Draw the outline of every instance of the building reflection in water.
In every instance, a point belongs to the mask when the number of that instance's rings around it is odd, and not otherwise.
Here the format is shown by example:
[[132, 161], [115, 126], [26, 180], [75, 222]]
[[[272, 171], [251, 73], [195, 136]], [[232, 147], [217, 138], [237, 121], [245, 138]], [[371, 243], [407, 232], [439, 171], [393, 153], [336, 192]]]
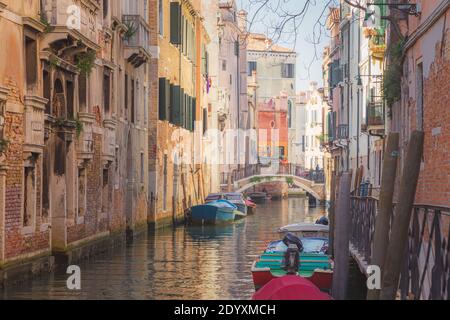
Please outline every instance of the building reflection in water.
[[281, 226], [302, 221], [313, 222], [326, 213], [324, 208], [308, 208], [306, 198], [292, 198], [286, 200], [269, 202], [258, 206], [256, 214], [234, 224], [223, 226], [181, 226], [175, 229], [169, 228], [141, 235], [130, 244], [110, 251], [80, 265], [82, 272], [82, 289], [78, 291], [69, 291], [66, 287], [67, 274], [54, 274], [46, 275], [22, 286], [5, 290], [3, 294], [5, 298], [33, 299], [250, 299], [254, 291], [251, 273], [251, 264], [265, 248], [268, 242], [278, 239], [277, 229]]

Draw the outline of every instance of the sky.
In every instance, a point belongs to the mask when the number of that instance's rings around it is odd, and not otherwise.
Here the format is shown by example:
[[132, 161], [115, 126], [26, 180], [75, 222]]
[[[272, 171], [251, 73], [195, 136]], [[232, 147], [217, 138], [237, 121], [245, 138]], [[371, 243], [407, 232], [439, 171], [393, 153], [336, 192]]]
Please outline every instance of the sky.
[[[251, 32], [270, 34], [269, 37], [277, 39], [277, 44], [290, 48], [294, 48], [298, 55], [297, 66], [297, 82], [296, 80], [297, 91], [308, 90], [310, 80], [318, 82], [319, 86], [323, 86], [322, 75], [322, 55], [323, 49], [329, 42], [329, 38], [324, 24], [329, 11], [327, 6], [332, 5], [336, 6], [339, 1], [335, 0], [237, 0], [237, 5], [239, 9], [245, 9], [248, 13], [248, 24]], [[282, 29], [281, 36], [276, 35], [277, 26], [287, 18], [280, 18], [279, 15], [284, 15], [284, 12], [291, 14], [299, 13], [308, 2], [307, 10], [300, 17], [296, 19], [296, 28], [292, 22], [285, 25]], [[261, 10], [257, 11], [261, 4], [267, 2], [267, 3]], [[297, 33], [293, 32], [297, 29]]]

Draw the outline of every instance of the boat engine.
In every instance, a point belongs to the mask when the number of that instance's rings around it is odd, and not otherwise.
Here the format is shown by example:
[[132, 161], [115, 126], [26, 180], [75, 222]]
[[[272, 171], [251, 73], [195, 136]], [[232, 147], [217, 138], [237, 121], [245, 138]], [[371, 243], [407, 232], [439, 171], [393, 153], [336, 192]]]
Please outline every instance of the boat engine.
[[291, 233], [287, 233], [284, 238], [283, 241], [284, 244], [288, 247], [292, 244], [297, 246], [297, 247], [300, 253], [301, 252], [303, 251], [303, 244], [300, 238], [297, 236]]
[[288, 248], [285, 254], [285, 257], [284, 261], [285, 263], [284, 268], [286, 271], [288, 275], [293, 275], [297, 274], [299, 268], [300, 260], [300, 252], [298, 247], [294, 244], [289, 244]]

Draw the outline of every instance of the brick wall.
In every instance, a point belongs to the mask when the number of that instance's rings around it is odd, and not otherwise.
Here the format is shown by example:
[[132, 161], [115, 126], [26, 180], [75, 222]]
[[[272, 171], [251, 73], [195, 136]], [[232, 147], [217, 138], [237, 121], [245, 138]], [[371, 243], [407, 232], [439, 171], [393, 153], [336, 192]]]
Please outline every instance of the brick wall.
[[[436, 53], [435, 60], [431, 67], [428, 78], [424, 80], [424, 129], [425, 135], [423, 165], [420, 175], [418, 187], [416, 195], [416, 203], [440, 205], [450, 206], [450, 103], [450, 57], [444, 53], [450, 48], [449, 40], [443, 49], [440, 42], [436, 47]], [[450, 35], [449, 30], [446, 34]]]

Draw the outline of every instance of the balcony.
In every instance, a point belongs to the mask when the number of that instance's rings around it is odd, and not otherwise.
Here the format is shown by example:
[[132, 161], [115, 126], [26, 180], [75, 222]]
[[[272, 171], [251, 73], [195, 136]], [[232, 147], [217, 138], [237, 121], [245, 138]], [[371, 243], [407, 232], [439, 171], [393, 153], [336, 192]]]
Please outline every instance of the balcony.
[[34, 95], [30, 95], [24, 97], [25, 103], [25, 140], [24, 151], [27, 152], [38, 153], [42, 153], [44, 144], [44, 118], [45, 106], [48, 100]]
[[93, 114], [80, 112], [78, 115], [78, 119], [82, 125], [82, 129], [78, 137], [78, 158], [84, 160], [90, 160], [93, 158], [94, 152], [93, 129], [93, 125], [95, 121], [95, 117]]
[[339, 139], [348, 139], [349, 137], [349, 128], [347, 124], [342, 124], [338, 126], [336, 130], [336, 138]]
[[127, 30], [124, 35], [125, 53], [125, 58], [136, 68], [147, 62], [151, 58], [150, 51], [150, 44], [149, 37], [150, 27], [141, 15], [123, 15], [123, 24], [126, 26]]
[[367, 122], [366, 129], [368, 132], [373, 134], [380, 135], [384, 134], [384, 127], [385, 123], [384, 116], [384, 110], [383, 103], [381, 102], [370, 102], [367, 107]]
[[103, 151], [102, 156], [104, 161], [109, 162], [113, 162], [115, 157], [116, 141], [116, 133], [115, 135], [117, 123], [115, 120], [111, 119], [105, 119], [103, 122], [104, 127], [103, 142]]
[[[90, 47], [95, 45], [97, 42], [98, 34], [96, 24], [96, 17], [101, 7], [100, 0], [86, 0], [82, 1], [84, 5], [81, 7], [79, 1], [69, 0], [63, 1], [41, 0], [41, 21], [46, 27], [50, 31], [47, 37], [50, 44], [52, 42], [65, 32], [79, 41], [82, 41]], [[74, 8], [80, 8], [80, 13], [82, 22], [78, 24], [76, 19], [72, 20], [75, 23], [68, 29], [68, 21], [70, 21], [70, 16], [77, 13], [74, 11], [70, 11], [71, 5]]]

